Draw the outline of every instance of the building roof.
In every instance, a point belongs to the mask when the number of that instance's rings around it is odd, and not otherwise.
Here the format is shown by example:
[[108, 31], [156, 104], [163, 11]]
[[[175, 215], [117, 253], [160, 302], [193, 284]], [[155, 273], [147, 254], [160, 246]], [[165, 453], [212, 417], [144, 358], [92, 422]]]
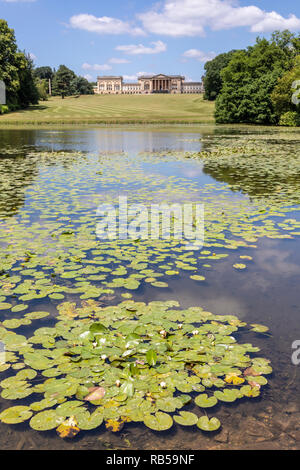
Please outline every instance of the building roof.
[[202, 86], [202, 82], [186, 82], [182, 84], [184, 85], [182, 86], [184, 86], [194, 85], [199, 86], [197, 85]]
[[139, 77], [139, 79], [153, 79], [157, 77], [165, 77], [171, 79], [184, 79], [186, 78], [180, 75], [171, 75], [159, 74], [155, 74], [153, 75], [144, 75]]
[[108, 80], [110, 79], [115, 80], [119, 80], [119, 79], [123, 80], [123, 77], [121, 76], [98, 76], [97, 79], [100, 80]]

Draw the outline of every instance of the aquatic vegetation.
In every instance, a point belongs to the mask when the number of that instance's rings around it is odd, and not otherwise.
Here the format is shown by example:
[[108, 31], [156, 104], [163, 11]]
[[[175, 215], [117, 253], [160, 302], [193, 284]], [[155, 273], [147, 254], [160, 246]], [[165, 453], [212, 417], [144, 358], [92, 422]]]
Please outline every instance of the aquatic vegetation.
[[[78, 152], [46, 152], [23, 148], [24, 156], [18, 159], [17, 167], [10, 164], [5, 158], [0, 161], [1, 186], [0, 227], [1, 261], [0, 282], [1, 291], [0, 304], [1, 311], [26, 312], [30, 310], [31, 302], [46, 300], [54, 305], [67, 298], [96, 299], [112, 294], [117, 290], [124, 296], [146, 284], [153, 288], [166, 289], [171, 278], [190, 271], [192, 281], [205, 282], [206, 260], [217, 262], [229, 256], [232, 251], [254, 248], [261, 237], [284, 239], [292, 238], [300, 233], [300, 222], [291, 218], [286, 218], [286, 213], [295, 209], [286, 205], [286, 198], [271, 206], [261, 199], [251, 203], [245, 198], [232, 198], [232, 187], [218, 184], [207, 184], [200, 188], [196, 181], [184, 177], [162, 176], [157, 180], [152, 173], [144, 170], [145, 161], [154, 168], [163, 160], [175, 159], [183, 162], [186, 154], [141, 155], [137, 160], [121, 152], [114, 154], [88, 155]], [[116, 204], [119, 192], [124, 190], [128, 196], [128, 203], [140, 203], [148, 207], [149, 203], [171, 203], [175, 201], [203, 203], [205, 207], [205, 218], [204, 223], [205, 237], [203, 250], [187, 250], [188, 241], [175, 239], [143, 240], [98, 240], [95, 232], [97, 221], [96, 210], [100, 202]], [[216, 158], [212, 152], [206, 156], [206, 160], [220, 162], [231, 155], [232, 146], [219, 149]], [[22, 195], [17, 200], [22, 201], [27, 200], [26, 207], [15, 206], [16, 193], [19, 189]], [[32, 182], [37, 167], [41, 168], [39, 179], [36, 183]], [[23, 185], [24, 174], [30, 176], [31, 186]], [[112, 157], [115, 161], [113, 174], [110, 168]], [[243, 263], [235, 263], [238, 269], [244, 267]], [[7, 191], [7, 186], [13, 185], [13, 192]], [[202, 154], [195, 154], [195, 158], [204, 158]], [[289, 192], [290, 197], [295, 198], [295, 192]], [[250, 158], [245, 158], [248, 166]], [[241, 254], [242, 259], [248, 259]]]
[[[0, 413], [0, 420], [9, 424], [28, 422], [33, 429], [43, 431], [55, 429], [61, 438], [75, 437], [81, 430], [95, 429], [102, 425], [115, 433], [131, 422], [139, 422], [156, 431], [166, 431], [176, 423], [183, 426], [195, 426], [204, 431], [216, 431], [221, 425], [217, 417], [217, 405], [259, 396], [272, 370], [267, 359], [257, 357], [258, 348], [249, 343], [239, 344], [239, 331], [248, 332], [253, 339], [256, 334], [268, 335], [268, 328], [258, 323], [247, 325], [234, 315], [214, 315], [198, 307], [182, 310], [175, 301], [142, 303], [129, 300], [146, 290], [171, 297], [172, 282], [184, 278], [196, 289], [204, 289], [210, 283], [213, 270], [226, 263], [234, 276], [247, 277], [255, 263], [255, 250], [262, 239], [291, 240], [300, 234], [300, 222], [294, 217], [300, 202], [299, 173], [300, 169], [297, 137], [274, 139], [248, 135], [202, 138], [202, 151], [191, 152], [167, 150], [136, 155], [118, 151], [92, 153], [26, 149], [6, 149], [0, 160], [0, 309], [1, 313], [0, 340], [5, 344], [6, 364], [0, 364], [2, 399], [20, 402]], [[148, 209], [152, 203], [194, 202], [205, 204], [204, 247], [190, 250], [188, 240], [158, 239], [99, 240], [96, 235], [97, 207], [105, 202], [117, 206], [119, 194], [127, 194], [129, 204], [142, 204]], [[183, 173], [189, 159], [197, 170], [204, 168], [205, 183]], [[170, 175], [166, 169], [169, 162], [177, 167]]]
[[[250, 343], [240, 344], [235, 337], [239, 329], [246, 329], [248, 325], [232, 315], [215, 315], [198, 307], [182, 310], [176, 301], [142, 303], [129, 300], [115, 306], [101, 307], [94, 303], [75, 308], [77, 318], [69, 317], [67, 308], [58, 308], [59, 312], [55, 326], [37, 328], [29, 339], [9, 330], [2, 323], [0, 337], [6, 348], [10, 365], [22, 364], [23, 370], [15, 371], [12, 367], [4, 373], [10, 375], [0, 382], [2, 398], [12, 400], [26, 398], [27, 406], [15, 406], [5, 409], [0, 415], [0, 420], [5, 423], [17, 423], [28, 421], [33, 429], [41, 431], [56, 429], [60, 437], [74, 437], [79, 431], [97, 428], [104, 422], [107, 428], [117, 433], [128, 422], [141, 422], [153, 430], [163, 431], [173, 427], [173, 421], [184, 426], [196, 426], [205, 431], [214, 431], [220, 427], [219, 419], [183, 410], [184, 406], [193, 402], [200, 413], [213, 407], [219, 402], [231, 402], [246, 397], [256, 397], [267, 382], [265, 376], [272, 372], [269, 361], [256, 355], [260, 349]], [[264, 332], [268, 328], [257, 325], [251, 325], [254, 332]], [[29, 404], [30, 396], [34, 402]]]

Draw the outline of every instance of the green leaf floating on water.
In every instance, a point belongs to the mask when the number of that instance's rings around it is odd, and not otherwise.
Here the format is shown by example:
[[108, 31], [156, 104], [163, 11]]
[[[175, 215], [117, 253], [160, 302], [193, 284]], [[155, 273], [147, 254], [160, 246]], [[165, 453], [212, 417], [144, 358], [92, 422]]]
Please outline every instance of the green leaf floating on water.
[[64, 421], [64, 417], [60, 416], [58, 416], [56, 412], [53, 410], [46, 410], [48, 411], [43, 411], [37, 414], [31, 418], [30, 423], [29, 423], [31, 428], [38, 431], [46, 431], [51, 430], [56, 428]]
[[200, 417], [197, 423], [198, 428], [199, 428], [204, 431], [208, 431], [210, 432], [215, 431], [219, 429], [221, 425], [220, 421], [216, 418], [214, 417], [210, 419], [206, 416], [201, 416], [203, 417]]
[[97, 410], [92, 413], [91, 414], [87, 411], [80, 413], [81, 412], [76, 412], [76, 416], [78, 424], [78, 427], [82, 430], [90, 430], [98, 428], [103, 422], [103, 414]]
[[49, 314], [48, 312], [36, 311], [35, 312], [31, 312], [24, 315], [27, 318], [31, 320], [35, 320], [44, 318], [48, 316], [49, 316]]
[[9, 303], [5, 302], [0, 302], [0, 310], [7, 310], [11, 308], [13, 306]]
[[146, 354], [147, 363], [151, 366], [155, 366], [157, 362], [157, 353], [153, 350], [148, 350]]
[[173, 417], [175, 422], [181, 425], [186, 426], [192, 426], [197, 424], [198, 420], [198, 416], [193, 413], [189, 412], [182, 411], [178, 413], [180, 414]]
[[241, 398], [242, 395], [240, 391], [236, 389], [226, 389], [223, 391], [218, 391], [214, 392], [215, 398], [216, 398], [221, 401], [228, 402], [233, 402], [237, 400], [235, 399]]
[[144, 420], [144, 424], [149, 428], [156, 431], [165, 431], [169, 429], [173, 426], [173, 421], [172, 417], [165, 413], [161, 412], [158, 412], [154, 415], [149, 415], [145, 416]]
[[[58, 306], [59, 316], [53, 327], [37, 327], [32, 337], [20, 335], [9, 329], [10, 323], [1, 325], [0, 338], [5, 344], [7, 361], [11, 366], [11, 375], [0, 382], [2, 398], [10, 400], [28, 399], [27, 414], [13, 415], [12, 419], [21, 420], [30, 415], [30, 426], [34, 429], [43, 431], [57, 428], [67, 419], [77, 421], [79, 429], [96, 429], [104, 421], [107, 428], [119, 431], [128, 421], [143, 422], [150, 428], [159, 431], [169, 430], [173, 423], [172, 413], [176, 413], [175, 422], [184, 426], [197, 426], [207, 430], [215, 428], [214, 420], [200, 424], [196, 415], [182, 409], [189, 403], [193, 402], [193, 393], [210, 390], [210, 394], [200, 393], [194, 400], [194, 404], [202, 408], [214, 407], [217, 401], [231, 402], [244, 397], [252, 398], [258, 396], [267, 381], [264, 375], [272, 372], [269, 360], [258, 357], [251, 358], [259, 349], [248, 343], [240, 344], [230, 335], [246, 325], [233, 315], [215, 315], [197, 306], [182, 310], [177, 302], [152, 301], [148, 304], [127, 300], [114, 306], [100, 306], [96, 300], [88, 299], [79, 306], [75, 303], [65, 302]], [[24, 320], [38, 322], [44, 317], [44, 312], [38, 312], [36, 320], [33, 311]], [[234, 379], [235, 389], [231, 384]]]
[[263, 325], [259, 324], [251, 324], [251, 331], [253, 331], [259, 333], [264, 333], [270, 330], [269, 329], [269, 328]]
[[190, 276], [191, 279], [197, 281], [204, 281], [206, 278], [203, 276], [197, 275], [194, 275]]
[[244, 264], [240, 263], [237, 263], [233, 265], [234, 268], [238, 270], [243, 270], [247, 268], [248, 267]]
[[100, 323], [95, 323], [91, 325], [89, 331], [95, 335], [101, 334], [107, 331], [107, 328], [103, 325]]
[[214, 396], [208, 397], [208, 395], [206, 394], [201, 394], [196, 397], [195, 400], [196, 405], [197, 405], [202, 408], [208, 408], [212, 407], [216, 405], [218, 401], [216, 397]]
[[28, 307], [28, 305], [24, 304], [19, 304], [11, 308], [11, 311], [15, 313], [16, 312], [18, 312], [26, 310]]
[[3, 411], [0, 415], [0, 420], [5, 423], [10, 424], [16, 424], [21, 423], [30, 419], [33, 413], [30, 408], [31, 407], [25, 406], [16, 406], [7, 409]]

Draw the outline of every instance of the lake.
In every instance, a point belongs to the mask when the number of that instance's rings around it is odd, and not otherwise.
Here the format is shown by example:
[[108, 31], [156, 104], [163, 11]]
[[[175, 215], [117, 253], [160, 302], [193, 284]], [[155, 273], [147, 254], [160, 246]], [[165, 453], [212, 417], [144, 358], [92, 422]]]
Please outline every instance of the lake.
[[[293, 343], [300, 339], [299, 305], [300, 255], [300, 131], [261, 127], [214, 127], [202, 125], [197, 128], [186, 126], [175, 128], [77, 128], [0, 130], [0, 308], [1, 318], [0, 337], [5, 357], [1, 365], [1, 413], [9, 407], [22, 406], [0, 424], [0, 448], [8, 449], [300, 449], [300, 375]], [[213, 407], [200, 407], [186, 400], [184, 410], [197, 416], [216, 417], [222, 425], [216, 431], [206, 432], [193, 425], [180, 426], [176, 421], [159, 432], [154, 429], [158, 422], [146, 427], [140, 418], [126, 420], [118, 432], [111, 432], [104, 424], [80, 431], [73, 439], [61, 439], [53, 428], [42, 431], [44, 425], [31, 420], [34, 413], [52, 409], [71, 400], [83, 401], [84, 392], [53, 392], [57, 381], [69, 374], [76, 385], [91, 384], [88, 367], [79, 372], [69, 358], [81, 355], [81, 361], [88, 361], [90, 356], [79, 351], [76, 338], [65, 330], [101, 317], [107, 329], [115, 323], [124, 333], [110, 357], [106, 347], [99, 360], [105, 369], [124, 367], [119, 357], [122, 338], [134, 331], [123, 326], [125, 312], [133, 323], [137, 319], [139, 308], [144, 314], [151, 301], [155, 334], [169, 337], [168, 348], [172, 343], [176, 312], [183, 310], [190, 319], [195, 311], [195, 326], [188, 330], [186, 338], [196, 337], [212, 312], [212, 326], [202, 334], [215, 344], [221, 331], [220, 322], [228, 322], [232, 342], [254, 345], [251, 356], [269, 359], [273, 372], [263, 363], [267, 381], [258, 373], [248, 380], [242, 357], [226, 372], [221, 371], [222, 385], [213, 385], [218, 375], [199, 371], [196, 346], [186, 348], [187, 354], [178, 370], [178, 377], [187, 378], [188, 386], [167, 385], [172, 372], [161, 360], [169, 354], [158, 345], [158, 362], [139, 361], [126, 379], [120, 395], [108, 371], [105, 403], [106, 419], [119, 420], [118, 407], [130, 407], [130, 400], [144, 398], [152, 405], [147, 414], [160, 412], [172, 417], [176, 414], [169, 403], [155, 409], [160, 392], [165, 399], [180, 393], [194, 397], [204, 391], [210, 395], [225, 387], [236, 390], [229, 378], [238, 378], [252, 393], [227, 400], [220, 398]], [[100, 207], [117, 208], [120, 197], [144, 212], [156, 204], [197, 205], [203, 209], [204, 220], [194, 222], [193, 229], [203, 223], [204, 237], [203, 246], [191, 243], [186, 237], [139, 238], [139, 229], [131, 239], [104, 239], [99, 236]], [[148, 396], [141, 385], [134, 385], [135, 374], [142, 374], [148, 365], [154, 378], [155, 367], [168, 393], [154, 386]], [[214, 354], [205, 362], [210, 368], [224, 362]], [[167, 307], [176, 310], [160, 325], [159, 316]], [[74, 351], [58, 355], [68, 340], [74, 342]], [[139, 339], [133, 336], [128, 356], [133, 358]], [[65, 419], [75, 413], [63, 412], [59, 415]], [[120, 213], [115, 211], [115, 223], [120, 222]], [[188, 360], [188, 351], [192, 351], [196, 359]], [[190, 374], [193, 366], [197, 372], [192, 381]], [[58, 324], [61, 334], [53, 333]], [[52, 353], [42, 356], [44, 348]], [[43, 398], [51, 401], [40, 405]]]

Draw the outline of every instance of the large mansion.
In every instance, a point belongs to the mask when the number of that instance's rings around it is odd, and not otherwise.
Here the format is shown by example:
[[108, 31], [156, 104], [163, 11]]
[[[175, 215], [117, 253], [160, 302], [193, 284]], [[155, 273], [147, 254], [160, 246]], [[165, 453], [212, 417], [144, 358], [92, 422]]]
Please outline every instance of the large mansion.
[[97, 85], [94, 89], [95, 94], [142, 94], [165, 93], [180, 94], [189, 93], [204, 93], [203, 82], [185, 82], [185, 77], [178, 75], [171, 76], [160, 74], [158, 75], [144, 76], [140, 76], [137, 83], [125, 83], [122, 76], [99, 76], [97, 80]]

